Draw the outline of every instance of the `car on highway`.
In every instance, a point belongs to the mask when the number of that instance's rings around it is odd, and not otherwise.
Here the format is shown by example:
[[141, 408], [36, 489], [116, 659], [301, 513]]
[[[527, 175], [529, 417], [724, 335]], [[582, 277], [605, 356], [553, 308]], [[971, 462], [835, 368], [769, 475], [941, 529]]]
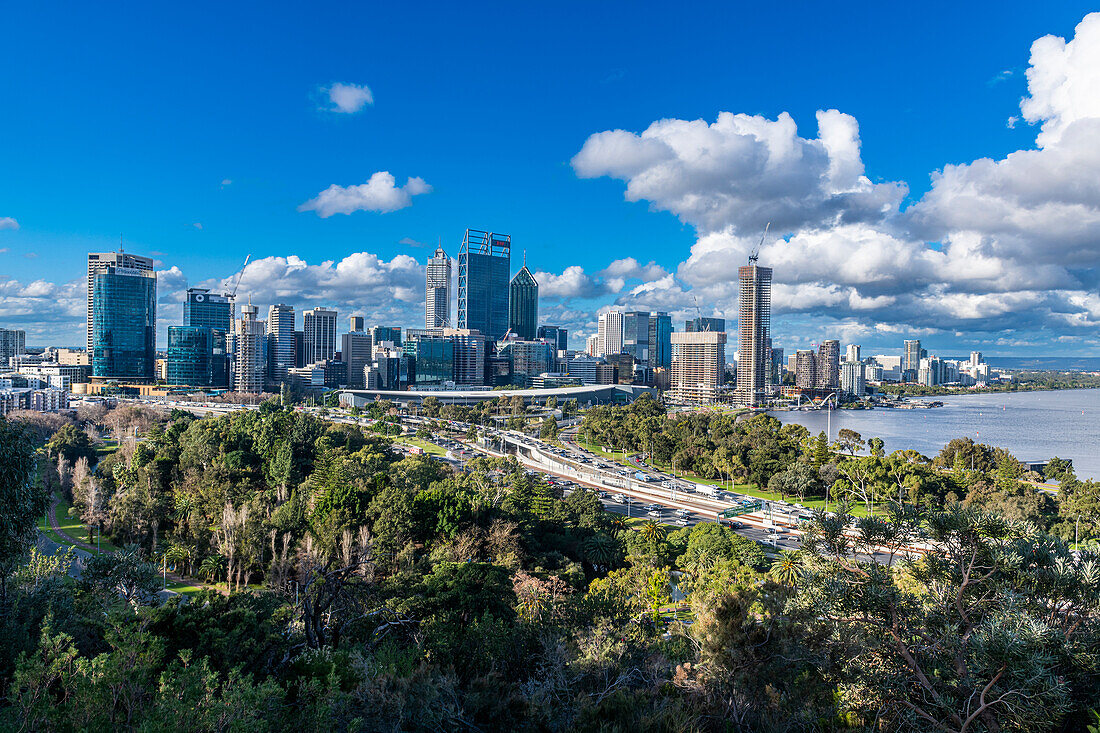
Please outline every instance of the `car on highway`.
[[648, 516], [655, 517], [660, 517], [662, 516], [662, 512], [658, 510], [652, 510], [647, 512]]
[[685, 517], [679, 517], [672, 522], [675, 524], [681, 526], [686, 526], [690, 523]]
[[690, 514], [687, 510], [683, 509], [677, 509], [675, 513], [679, 516], [684, 517], [689, 515]]
[[623, 503], [626, 498], [623, 494], [618, 493], [611, 496], [612, 500], [619, 503]]

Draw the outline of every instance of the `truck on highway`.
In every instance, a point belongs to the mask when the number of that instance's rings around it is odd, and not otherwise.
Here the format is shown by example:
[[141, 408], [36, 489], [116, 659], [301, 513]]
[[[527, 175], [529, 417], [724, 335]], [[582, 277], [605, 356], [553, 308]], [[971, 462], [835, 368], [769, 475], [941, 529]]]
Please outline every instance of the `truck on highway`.
[[650, 482], [659, 481], [658, 477], [651, 475], [641, 471], [637, 471], [634, 475], [635, 480], [645, 482]]
[[694, 484], [693, 488], [695, 492], [706, 496], [714, 498], [719, 495], [719, 489], [713, 486], [704, 484]]

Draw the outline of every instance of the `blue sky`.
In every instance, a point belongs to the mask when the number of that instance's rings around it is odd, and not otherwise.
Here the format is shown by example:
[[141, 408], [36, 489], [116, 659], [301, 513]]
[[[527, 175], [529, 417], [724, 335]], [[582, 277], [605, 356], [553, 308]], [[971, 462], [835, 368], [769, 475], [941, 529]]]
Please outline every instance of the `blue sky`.
[[[4, 8], [0, 67], [0, 326], [26, 327], [31, 344], [81, 342], [83, 253], [115, 247], [121, 231], [127, 250], [154, 254], [162, 264], [160, 324], [178, 323], [180, 288], [231, 278], [249, 252], [260, 266], [248, 268], [241, 288], [263, 306], [278, 299], [303, 307], [328, 303], [377, 321], [419, 326], [423, 285], [417, 269], [438, 239], [455, 256], [465, 226], [505, 232], [544, 281], [543, 322], [566, 322], [577, 337], [591, 331], [600, 307], [660, 308], [691, 316], [695, 297], [705, 311], [732, 314], [737, 292], [725, 263], [739, 264], [777, 197], [790, 197], [773, 245], [817, 268], [785, 266], [779, 249], [761, 259], [777, 269], [775, 335], [790, 350], [833, 335], [884, 350], [915, 334], [945, 353], [978, 346], [992, 353], [1100, 353], [1095, 273], [1100, 260], [1099, 195], [1035, 203], [1031, 193], [988, 205], [980, 227], [957, 222], [973, 207], [966, 190], [1001, 191], [1004, 180], [981, 180], [975, 160], [1007, 161], [1014, 151], [1057, 152], [1076, 161], [1080, 135], [1036, 142], [1043, 124], [1084, 127], [1100, 113], [1084, 104], [1043, 111], [1062, 89], [1089, 89], [1095, 77], [1072, 68], [1045, 89], [1028, 90], [1034, 41], [1050, 33], [1071, 42], [1089, 7], [1068, 2], [1050, 4], [789, 4], [781, 8], [623, 3], [431, 5], [385, 8], [353, 4], [281, 4], [94, 7], [44, 3]], [[656, 135], [678, 153], [654, 163], [642, 132], [661, 119], [714, 123], [722, 112], [774, 121], [788, 114], [807, 153], [772, 182], [773, 164], [755, 170], [743, 123], [717, 133], [727, 151], [701, 162], [695, 134], [672, 126]], [[1038, 214], [1069, 204], [1086, 207], [1070, 251], [1029, 265], [1037, 222], [1008, 231], [997, 221], [1028, 200]], [[817, 192], [818, 110], [834, 110], [841, 139], [854, 118], [859, 181]], [[346, 214], [301, 207], [331, 186], [363, 185], [379, 172], [424, 182], [415, 195], [382, 188], [357, 199], [369, 209]], [[333, 110], [334, 83], [368, 88], [373, 101], [352, 112]], [[932, 190], [932, 174], [948, 165], [965, 166], [965, 182]], [[869, 248], [896, 262], [892, 246], [917, 258], [895, 270], [867, 260]], [[1010, 125], [1029, 95], [1038, 111]], [[744, 192], [758, 181], [771, 199], [762, 203]], [[867, 241], [858, 257], [841, 242]], [[1062, 69], [1048, 53], [1039, 66]], [[984, 274], [959, 279], [968, 266]], [[775, 143], [780, 129], [758, 135]], [[613, 129], [631, 137], [599, 138]]]

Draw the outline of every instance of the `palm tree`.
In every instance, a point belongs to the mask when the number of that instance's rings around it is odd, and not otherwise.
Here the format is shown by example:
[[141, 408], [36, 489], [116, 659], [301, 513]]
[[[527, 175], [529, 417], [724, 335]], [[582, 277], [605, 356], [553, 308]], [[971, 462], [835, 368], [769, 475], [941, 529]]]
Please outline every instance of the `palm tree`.
[[215, 582], [224, 570], [224, 558], [219, 555], [211, 555], [204, 558], [199, 568], [199, 574], [208, 582]]
[[617, 514], [613, 514], [608, 518], [607, 523], [609, 528], [612, 532], [617, 534], [627, 529], [628, 525], [626, 518], [624, 516]]
[[643, 538], [653, 547], [665, 536], [665, 527], [653, 519], [651, 519], [644, 522], [640, 529]]
[[597, 533], [584, 542], [584, 548], [585, 556], [594, 567], [602, 567], [609, 568], [615, 561], [618, 555], [616, 543], [611, 537], [601, 533]]
[[801, 576], [803, 571], [800, 554], [796, 551], [787, 550], [782, 552], [778, 560], [772, 567], [770, 572], [777, 581], [787, 586], [793, 586]]
[[172, 565], [174, 570], [178, 569], [184, 565], [189, 566], [192, 556], [191, 548], [187, 546], [179, 544], [171, 544], [165, 552], [165, 560], [168, 564]]

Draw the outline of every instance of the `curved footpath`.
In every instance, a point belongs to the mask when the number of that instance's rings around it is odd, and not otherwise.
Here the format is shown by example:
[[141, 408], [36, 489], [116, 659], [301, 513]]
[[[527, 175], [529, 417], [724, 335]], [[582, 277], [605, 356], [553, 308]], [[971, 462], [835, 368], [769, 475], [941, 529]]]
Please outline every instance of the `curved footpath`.
[[[73, 547], [76, 555], [82, 561], [94, 556], [98, 552], [103, 552], [90, 543], [74, 538], [60, 527], [56, 518], [56, 510], [61, 501], [55, 493], [51, 498], [51, 502], [47, 514], [50, 530], [59, 537], [69, 546]], [[167, 572], [166, 577], [169, 581], [227, 594], [224, 591], [195, 579], [172, 572]], [[54, 554], [63, 547], [41, 532], [40, 537], [50, 554]], [[165, 598], [180, 594], [176, 591], [171, 589], [164, 589], [157, 594]], [[79, 578], [82, 562], [76, 567], [70, 567], [69, 574]]]

